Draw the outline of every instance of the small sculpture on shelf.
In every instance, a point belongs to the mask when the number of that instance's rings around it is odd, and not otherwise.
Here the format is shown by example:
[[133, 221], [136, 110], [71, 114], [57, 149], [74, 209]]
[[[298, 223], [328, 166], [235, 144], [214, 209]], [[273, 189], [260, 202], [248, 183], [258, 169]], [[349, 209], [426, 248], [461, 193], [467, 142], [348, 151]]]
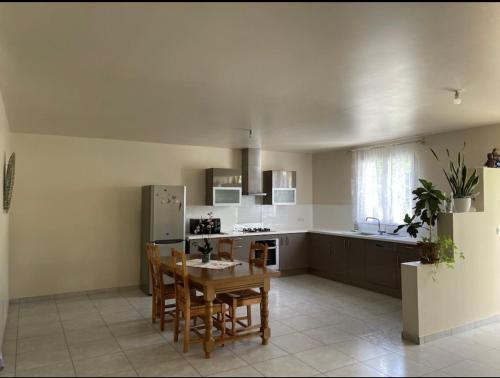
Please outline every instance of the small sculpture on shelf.
[[487, 162], [485, 163], [485, 167], [496, 168], [500, 168], [500, 156], [498, 153], [496, 148], [494, 148], [492, 152], [487, 154]]

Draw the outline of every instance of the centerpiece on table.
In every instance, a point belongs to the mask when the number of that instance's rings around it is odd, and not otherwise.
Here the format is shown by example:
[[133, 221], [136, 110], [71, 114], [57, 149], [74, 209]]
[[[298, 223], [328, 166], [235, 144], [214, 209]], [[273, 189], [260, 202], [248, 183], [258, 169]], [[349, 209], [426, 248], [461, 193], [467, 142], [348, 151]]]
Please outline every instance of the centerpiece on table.
[[210, 262], [211, 258], [211, 253], [213, 249], [210, 238], [211, 238], [212, 230], [214, 227], [213, 212], [209, 212], [207, 215], [207, 219], [200, 218], [199, 222], [194, 232], [195, 234], [202, 235], [203, 239], [203, 244], [198, 246], [198, 250], [202, 255], [202, 263], [206, 264]]

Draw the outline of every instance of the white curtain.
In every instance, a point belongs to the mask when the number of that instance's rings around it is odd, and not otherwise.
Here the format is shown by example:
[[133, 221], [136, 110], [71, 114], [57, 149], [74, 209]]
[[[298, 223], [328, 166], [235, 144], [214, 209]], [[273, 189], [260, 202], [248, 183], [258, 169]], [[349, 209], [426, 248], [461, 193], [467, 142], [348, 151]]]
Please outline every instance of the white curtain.
[[383, 224], [394, 225], [401, 224], [406, 213], [411, 214], [413, 204], [412, 193], [417, 183], [417, 163], [414, 143], [396, 146], [391, 146], [362, 150], [353, 151], [354, 172], [353, 180], [354, 219], [359, 224], [366, 223], [366, 217], [375, 217], [380, 219]]

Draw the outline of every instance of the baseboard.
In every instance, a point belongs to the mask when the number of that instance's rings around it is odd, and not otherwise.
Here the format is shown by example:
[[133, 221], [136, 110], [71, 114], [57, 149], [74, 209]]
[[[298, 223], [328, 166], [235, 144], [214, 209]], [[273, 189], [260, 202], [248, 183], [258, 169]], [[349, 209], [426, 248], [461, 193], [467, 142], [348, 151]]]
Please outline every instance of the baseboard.
[[59, 299], [69, 298], [78, 296], [89, 295], [95, 295], [113, 292], [135, 290], [133, 289], [138, 289], [141, 287], [138, 285], [131, 285], [133, 286], [116, 287], [100, 289], [79, 291], [71, 292], [65, 292], [57, 294], [25, 297], [10, 299], [9, 303], [12, 304], [26, 303], [42, 301], [46, 300]]
[[297, 269], [285, 270], [280, 270], [281, 277], [291, 276], [298, 275], [307, 274], [309, 273], [309, 269], [305, 268], [301, 269]]
[[403, 331], [402, 334], [402, 338], [415, 344], [420, 345], [443, 338], [463, 333], [482, 326], [489, 324], [500, 322], [500, 315], [495, 315], [490, 317], [473, 322], [460, 326], [452, 328], [431, 334], [423, 336], [419, 336], [410, 334]]

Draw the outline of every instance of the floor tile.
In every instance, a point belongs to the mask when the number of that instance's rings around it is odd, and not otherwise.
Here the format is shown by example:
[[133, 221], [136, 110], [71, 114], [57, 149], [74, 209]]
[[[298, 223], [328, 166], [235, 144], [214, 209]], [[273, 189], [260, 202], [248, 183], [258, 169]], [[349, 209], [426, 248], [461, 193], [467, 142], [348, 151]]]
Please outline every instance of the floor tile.
[[296, 316], [286, 319], [287, 326], [291, 327], [298, 331], [302, 331], [316, 328], [320, 328], [326, 325], [322, 320], [314, 318], [308, 315], [299, 315], [301, 316]]
[[133, 370], [133, 369], [125, 355], [122, 352], [118, 353], [74, 362], [74, 364], [77, 376], [82, 377], [88, 377], [108, 375], [113, 375], [117, 373]]
[[90, 313], [88, 314], [84, 314], [79, 317], [61, 321], [65, 331], [72, 331], [90, 328], [105, 326], [106, 324], [98, 313]]
[[109, 328], [114, 336], [118, 337], [151, 332], [153, 330], [153, 326], [150, 321], [146, 320], [138, 320], [136, 321], [131, 321], [109, 325]]
[[361, 339], [357, 339], [333, 344], [332, 346], [336, 349], [347, 355], [352, 357], [359, 361], [363, 361], [384, 355], [391, 353], [390, 351]]
[[353, 335], [342, 331], [337, 328], [338, 327], [333, 326], [326, 327], [320, 328], [304, 331], [302, 333], [324, 344], [330, 344], [351, 340], [357, 338]]
[[402, 356], [395, 354], [389, 354], [366, 361], [364, 363], [386, 375], [399, 377], [404, 376], [420, 376], [435, 370], [428, 365], [420, 364]]
[[65, 360], [65, 361], [49, 364], [45, 366], [31, 369], [27, 370], [22, 370], [18, 369], [16, 375], [19, 377], [75, 377], [75, 372], [73, 367], [73, 363], [69, 360]]
[[361, 363], [356, 363], [351, 365], [350, 365], [325, 373], [326, 376], [331, 377], [384, 377], [385, 375], [375, 369]]
[[199, 377], [200, 375], [193, 367], [190, 363], [183, 359], [179, 359], [166, 362], [150, 366], [144, 368], [139, 371], [139, 376], [144, 377]]
[[455, 377], [481, 377], [500, 376], [500, 370], [494, 368], [488, 365], [481, 364], [477, 362], [473, 361], [463, 361], [454, 365], [453, 365], [441, 370], [442, 373], [448, 374]]
[[133, 366], [138, 371], [146, 367], [168, 361], [182, 358], [181, 354], [176, 351], [171, 345], [167, 344], [163, 345], [156, 345], [143, 348], [134, 349], [125, 351], [126, 355]]
[[318, 347], [322, 345], [319, 341], [317, 341], [306, 335], [301, 333], [294, 333], [277, 337], [271, 338], [271, 343], [275, 345], [289, 353], [295, 353]]
[[109, 339], [114, 337], [110, 330], [105, 325], [96, 327], [81, 329], [73, 331], [66, 331], [65, 334], [68, 345], [70, 346], [81, 343], [106, 339]]
[[60, 322], [46, 322], [48, 323], [33, 324], [22, 326], [20, 326], [17, 333], [17, 337], [20, 339], [27, 338], [42, 336], [63, 335], [63, 329]]
[[90, 341], [74, 344], [69, 347], [70, 353], [73, 361], [76, 361], [116, 353], [121, 351], [120, 347], [114, 338], [106, 338], [108, 339]]
[[222, 372], [246, 366], [248, 364], [228, 350], [219, 349], [212, 353], [211, 359], [206, 359], [203, 354], [191, 355], [184, 358], [203, 376], [211, 375]]
[[166, 340], [158, 333], [154, 331], [151, 331], [147, 333], [130, 335], [117, 337], [117, 341], [123, 350], [127, 350], [157, 345], [167, 344], [167, 340]]
[[245, 341], [236, 343], [230, 346], [231, 350], [239, 357], [245, 361], [250, 364], [256, 363], [270, 359], [286, 356], [288, 353], [282, 349], [271, 343], [265, 346], [261, 343], [260, 339], [250, 339]]
[[17, 345], [17, 354], [23, 354], [40, 352], [44, 350], [52, 350], [57, 349], [66, 348], [66, 342], [65, 338], [63, 334], [51, 336], [44, 336], [29, 338], [22, 339], [18, 340]]
[[49, 349], [42, 349], [26, 353], [18, 354], [16, 361], [16, 369], [20, 371], [43, 367], [52, 364], [56, 362], [61, 362], [70, 361], [70, 355], [68, 350], [65, 346], [61, 348]]
[[211, 377], [262, 377], [263, 375], [254, 368], [250, 366], [246, 366], [248, 367], [244, 367], [212, 375], [209, 376]]
[[255, 364], [253, 367], [266, 377], [309, 377], [320, 373], [320, 372], [293, 356], [286, 356], [279, 358], [270, 360]]
[[320, 372], [323, 373], [358, 362], [355, 359], [337, 350], [333, 345], [316, 348], [295, 354], [294, 356]]

